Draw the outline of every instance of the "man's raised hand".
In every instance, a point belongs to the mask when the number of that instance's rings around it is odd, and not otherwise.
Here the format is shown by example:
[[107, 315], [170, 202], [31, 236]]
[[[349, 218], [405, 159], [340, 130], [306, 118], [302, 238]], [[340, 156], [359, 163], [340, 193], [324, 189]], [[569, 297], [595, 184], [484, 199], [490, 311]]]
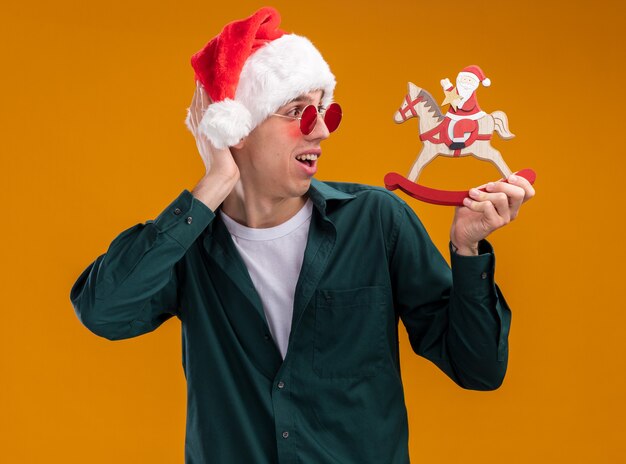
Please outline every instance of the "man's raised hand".
[[200, 130], [200, 123], [205, 112], [211, 101], [201, 83], [197, 81], [195, 90], [185, 123], [194, 136], [198, 150], [204, 163], [206, 170], [205, 174], [194, 189], [192, 193], [215, 211], [232, 190], [239, 179], [239, 169], [233, 158], [230, 148], [217, 149]]

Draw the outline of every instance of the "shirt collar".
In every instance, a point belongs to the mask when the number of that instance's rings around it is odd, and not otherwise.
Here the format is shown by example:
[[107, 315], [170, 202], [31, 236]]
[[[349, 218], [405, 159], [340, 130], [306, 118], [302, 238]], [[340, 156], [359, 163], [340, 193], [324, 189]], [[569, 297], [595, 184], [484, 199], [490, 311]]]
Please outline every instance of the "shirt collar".
[[314, 178], [312, 178], [308, 194], [311, 199], [320, 212], [325, 213], [326, 211], [326, 206], [328, 201], [339, 200], [349, 200], [357, 197], [356, 196], [336, 189], [325, 183]]

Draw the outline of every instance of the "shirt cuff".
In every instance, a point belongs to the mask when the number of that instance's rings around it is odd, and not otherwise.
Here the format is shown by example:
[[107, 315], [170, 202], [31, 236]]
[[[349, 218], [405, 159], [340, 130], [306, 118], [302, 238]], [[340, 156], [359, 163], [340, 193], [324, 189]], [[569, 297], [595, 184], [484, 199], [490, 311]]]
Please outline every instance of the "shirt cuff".
[[449, 244], [453, 282], [453, 287], [456, 292], [478, 293], [488, 292], [493, 288], [495, 271], [495, 257], [492, 246], [487, 240], [481, 240], [478, 245], [478, 256], [466, 256], [460, 255], [453, 251], [452, 244]]
[[175, 200], [162, 211], [154, 221], [146, 221], [152, 222], [160, 233], [165, 233], [179, 243], [183, 248], [188, 249], [191, 245], [211, 222], [215, 218], [215, 214], [208, 206], [198, 199], [188, 190], [184, 189]]

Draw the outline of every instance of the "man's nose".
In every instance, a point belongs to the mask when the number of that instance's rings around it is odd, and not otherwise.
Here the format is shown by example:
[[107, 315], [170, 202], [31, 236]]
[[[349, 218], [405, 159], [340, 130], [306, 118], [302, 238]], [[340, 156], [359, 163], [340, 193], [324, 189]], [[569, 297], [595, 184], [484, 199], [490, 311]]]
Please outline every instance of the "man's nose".
[[316, 123], [312, 131], [305, 137], [308, 139], [316, 139], [323, 140], [329, 137], [330, 133], [324, 121], [324, 116], [318, 113]]

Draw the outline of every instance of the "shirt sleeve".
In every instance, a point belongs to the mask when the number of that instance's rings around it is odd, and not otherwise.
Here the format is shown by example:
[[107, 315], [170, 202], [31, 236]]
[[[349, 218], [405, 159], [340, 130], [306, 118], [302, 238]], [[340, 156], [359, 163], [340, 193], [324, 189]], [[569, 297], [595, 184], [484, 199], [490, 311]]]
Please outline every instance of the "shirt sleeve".
[[491, 245], [484, 240], [479, 244], [479, 256], [463, 256], [452, 253], [450, 268], [431, 240], [420, 221], [408, 205], [404, 204], [390, 261], [395, 307], [406, 328], [414, 352], [430, 360], [461, 387], [476, 390], [493, 390], [501, 385], [506, 371], [508, 358], [508, 336], [511, 311], [494, 281], [495, 259]]
[[175, 266], [215, 216], [211, 209], [185, 189], [177, 198], [160, 213], [156, 219], [137, 224], [122, 232], [112, 241], [106, 253], [100, 256], [81, 273], [70, 292], [70, 299], [78, 317], [85, 326], [94, 333], [111, 340], [125, 339], [152, 331], [172, 316], [179, 315], [178, 281]]

